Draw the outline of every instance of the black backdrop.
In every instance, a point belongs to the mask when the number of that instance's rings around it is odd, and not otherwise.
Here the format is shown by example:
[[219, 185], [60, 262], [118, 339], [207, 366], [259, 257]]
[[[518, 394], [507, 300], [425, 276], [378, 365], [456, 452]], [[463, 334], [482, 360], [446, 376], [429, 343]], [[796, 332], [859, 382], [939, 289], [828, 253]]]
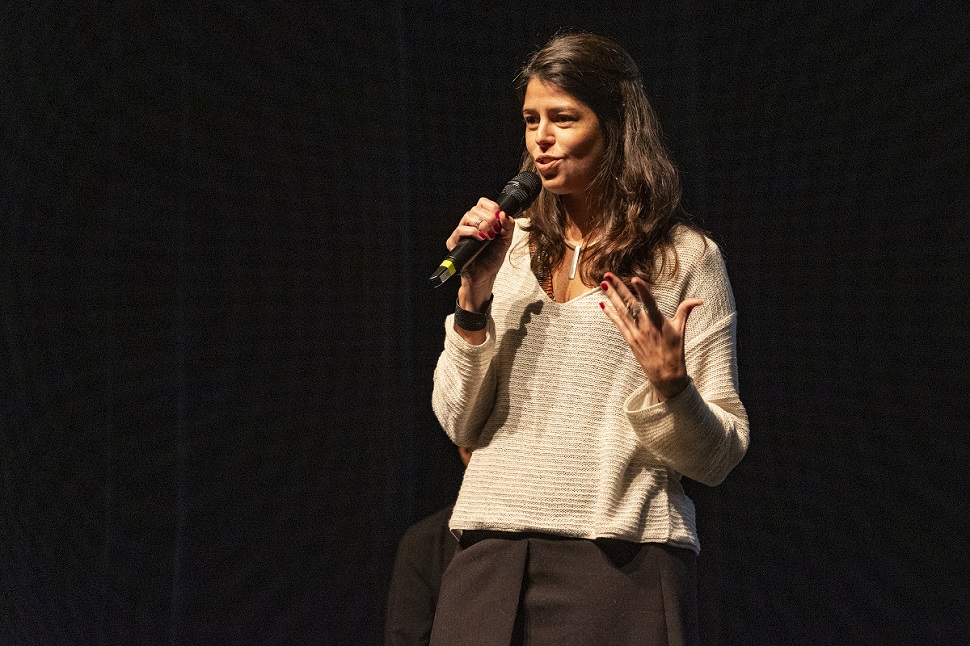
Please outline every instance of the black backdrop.
[[720, 488], [691, 487], [700, 511], [703, 620], [707, 644], [960, 644], [970, 628], [966, 507], [968, 456], [967, 360], [968, 72], [967, 5], [903, 1], [876, 3], [622, 3], [242, 2], [204, 4], [8, 2], [0, 10], [0, 309], [3, 343], [0, 356], [0, 644], [375, 644], [380, 642], [383, 599], [396, 540], [408, 524], [451, 500], [457, 489], [461, 466], [430, 411], [431, 376], [455, 286], [431, 292], [425, 283], [458, 216], [481, 194], [494, 194], [516, 170], [522, 135], [510, 81], [527, 54], [561, 26], [586, 27], [616, 36], [637, 58], [684, 180], [686, 206], [724, 248], [738, 303], [742, 394], [752, 421], [752, 450]]

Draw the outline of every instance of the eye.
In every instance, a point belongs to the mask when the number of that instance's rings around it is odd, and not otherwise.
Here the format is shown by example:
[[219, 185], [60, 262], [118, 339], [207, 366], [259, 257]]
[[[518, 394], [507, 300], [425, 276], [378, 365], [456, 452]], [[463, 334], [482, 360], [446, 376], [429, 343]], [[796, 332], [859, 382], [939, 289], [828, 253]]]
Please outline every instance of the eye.
[[530, 128], [534, 128], [538, 126], [539, 122], [539, 117], [535, 115], [524, 115], [523, 120], [526, 126]]
[[575, 122], [577, 119], [575, 115], [570, 114], [566, 113], [562, 113], [555, 117], [555, 122], [561, 124], [569, 124]]

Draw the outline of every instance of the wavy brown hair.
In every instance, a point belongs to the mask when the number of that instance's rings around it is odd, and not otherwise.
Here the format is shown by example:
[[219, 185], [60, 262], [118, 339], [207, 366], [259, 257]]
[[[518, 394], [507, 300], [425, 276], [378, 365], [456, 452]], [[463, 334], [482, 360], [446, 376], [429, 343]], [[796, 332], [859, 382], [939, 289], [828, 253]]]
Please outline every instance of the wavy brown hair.
[[[673, 236], [677, 224], [689, 225], [680, 204], [681, 191], [679, 177], [661, 141], [658, 124], [643, 87], [641, 75], [633, 59], [618, 43], [602, 35], [584, 32], [559, 33], [528, 59], [515, 82], [521, 104], [529, 82], [534, 79], [553, 84], [589, 106], [598, 117], [605, 142], [605, 160], [590, 188], [599, 197], [591, 222], [591, 243], [584, 250], [580, 271], [585, 284], [596, 284], [608, 270], [625, 279], [636, 276], [652, 283], [669, 267], [676, 272], [677, 259]], [[528, 212], [532, 269], [540, 279], [545, 279], [565, 255], [565, 216], [559, 197], [544, 190]], [[535, 172], [535, 165], [527, 150], [523, 156], [522, 169]]]

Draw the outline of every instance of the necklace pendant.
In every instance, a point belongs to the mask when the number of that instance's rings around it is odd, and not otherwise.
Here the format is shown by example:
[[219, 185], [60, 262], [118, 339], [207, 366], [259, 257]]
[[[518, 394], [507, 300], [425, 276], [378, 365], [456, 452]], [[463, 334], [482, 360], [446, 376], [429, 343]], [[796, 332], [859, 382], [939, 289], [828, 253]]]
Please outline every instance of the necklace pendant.
[[570, 281], [575, 278], [577, 270], [580, 253], [582, 247], [582, 243], [577, 243], [573, 250], [573, 257], [568, 277]]

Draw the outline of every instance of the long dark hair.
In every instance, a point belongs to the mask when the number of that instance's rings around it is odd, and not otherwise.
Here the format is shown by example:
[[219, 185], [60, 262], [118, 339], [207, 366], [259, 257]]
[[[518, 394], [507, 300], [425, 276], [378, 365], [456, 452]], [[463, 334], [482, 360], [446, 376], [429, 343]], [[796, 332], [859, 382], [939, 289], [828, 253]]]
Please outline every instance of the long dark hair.
[[[589, 106], [598, 117], [605, 142], [605, 160], [590, 189], [600, 197], [590, 223], [592, 244], [582, 253], [581, 274], [586, 284], [598, 283], [607, 270], [625, 278], [637, 276], [653, 283], [671, 262], [676, 272], [677, 260], [673, 237], [676, 224], [688, 224], [680, 203], [681, 191], [678, 175], [661, 141], [658, 124], [643, 87], [641, 75], [634, 60], [618, 43], [602, 35], [584, 32], [559, 33], [528, 59], [516, 80], [516, 88], [522, 103], [528, 83], [534, 79], [553, 84]], [[562, 261], [565, 252], [564, 217], [559, 198], [543, 190], [538, 199], [528, 212], [533, 271], [543, 280]], [[535, 171], [534, 162], [526, 150], [521, 169]]]

